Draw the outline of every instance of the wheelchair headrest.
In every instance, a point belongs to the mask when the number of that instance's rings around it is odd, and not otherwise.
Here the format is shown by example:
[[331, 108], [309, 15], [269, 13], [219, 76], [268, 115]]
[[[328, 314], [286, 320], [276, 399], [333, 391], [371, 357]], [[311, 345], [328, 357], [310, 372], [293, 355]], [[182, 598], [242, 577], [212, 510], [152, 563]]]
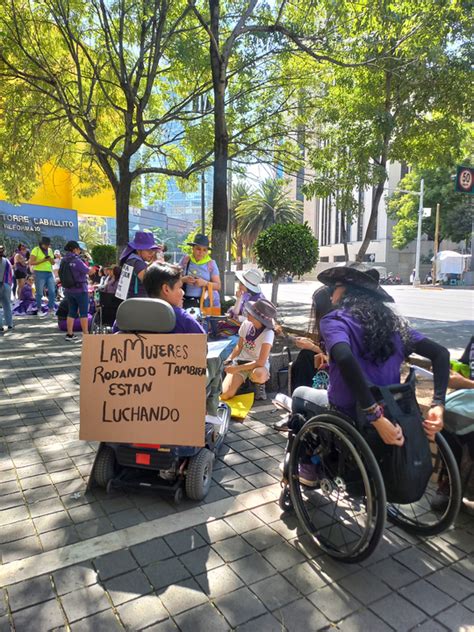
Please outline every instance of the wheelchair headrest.
[[168, 333], [174, 329], [176, 321], [175, 313], [170, 304], [160, 299], [150, 298], [130, 298], [121, 303], [117, 311], [116, 320], [116, 325], [120, 331], [146, 332], [155, 333]]

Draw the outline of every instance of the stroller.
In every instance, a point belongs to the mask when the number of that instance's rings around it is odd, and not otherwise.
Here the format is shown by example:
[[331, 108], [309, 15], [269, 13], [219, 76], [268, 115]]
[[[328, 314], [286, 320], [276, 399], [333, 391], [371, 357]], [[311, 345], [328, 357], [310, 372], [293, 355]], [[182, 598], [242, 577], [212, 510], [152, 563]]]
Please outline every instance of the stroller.
[[[171, 496], [177, 505], [182, 499], [185, 491], [188, 498], [201, 501], [208, 493], [211, 485], [214, 460], [223, 442], [229, 426], [231, 410], [226, 404], [219, 404], [217, 414], [220, 424], [205, 424], [205, 447], [143, 444], [130, 444], [101, 442], [93, 466], [89, 481], [88, 489], [95, 484], [109, 491], [115, 488], [144, 488], [164, 493]], [[159, 299], [127, 299], [118, 308], [116, 322], [120, 332], [151, 333], [167, 333], [173, 330], [175, 325], [175, 313], [169, 304]]]

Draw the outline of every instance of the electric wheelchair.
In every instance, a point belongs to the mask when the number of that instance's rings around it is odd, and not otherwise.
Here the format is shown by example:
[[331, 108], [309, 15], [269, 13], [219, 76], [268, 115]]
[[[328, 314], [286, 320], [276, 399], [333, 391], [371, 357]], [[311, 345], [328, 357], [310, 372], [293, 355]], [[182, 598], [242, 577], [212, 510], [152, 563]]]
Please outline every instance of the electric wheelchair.
[[[382, 443], [372, 428], [367, 434], [357, 422], [334, 410], [321, 413], [321, 408], [304, 399], [294, 398], [288, 423], [289, 431], [283, 466], [282, 491], [280, 497], [280, 507], [285, 512], [294, 510], [303, 529], [320, 549], [330, 556], [340, 561], [350, 563], [360, 562], [370, 556], [376, 548], [383, 534], [386, 519], [408, 532], [422, 536], [433, 536], [449, 528], [455, 520], [462, 501], [459, 470], [451, 449], [442, 435], [437, 433], [435, 442], [431, 442], [432, 472], [424, 494], [414, 502], [403, 504], [392, 501], [383, 480], [378, 449]], [[302, 463], [311, 463], [318, 474], [314, 481], [302, 482], [301, 467]], [[446, 507], [434, 509], [431, 502], [440, 486], [448, 493]], [[411, 385], [403, 384], [392, 388], [402, 395]]]
[[[203, 423], [205, 447], [100, 442], [90, 477], [88, 489], [96, 485], [110, 491], [115, 488], [145, 489], [162, 493], [172, 497], [175, 503], [179, 505], [186, 491], [187, 497], [193, 500], [201, 500], [208, 494], [212, 481], [212, 473], [215, 458], [223, 442], [229, 426], [231, 410], [227, 404], [221, 403], [217, 409], [217, 417], [221, 423]], [[119, 332], [150, 333], [169, 333], [174, 329], [176, 320], [175, 313], [169, 304], [159, 299], [141, 298], [133, 298], [122, 302], [118, 307], [116, 321]], [[216, 386], [210, 378], [210, 362], [214, 362], [213, 373], [220, 376], [222, 369], [222, 358], [213, 356], [212, 351], [208, 351], [208, 373], [207, 396]]]

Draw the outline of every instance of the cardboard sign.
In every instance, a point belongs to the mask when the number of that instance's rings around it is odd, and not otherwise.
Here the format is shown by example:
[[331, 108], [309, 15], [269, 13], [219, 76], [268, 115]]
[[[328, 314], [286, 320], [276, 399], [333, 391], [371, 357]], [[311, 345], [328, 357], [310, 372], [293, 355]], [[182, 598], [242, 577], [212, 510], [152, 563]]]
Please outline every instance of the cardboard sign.
[[124, 264], [122, 268], [117, 287], [115, 295], [118, 299], [125, 300], [127, 299], [131, 281], [132, 276], [134, 271], [133, 267], [128, 264]]
[[80, 383], [80, 439], [123, 443], [142, 443], [171, 445], [204, 446], [206, 400], [206, 334], [119, 334], [114, 335], [90, 335], [83, 338]]

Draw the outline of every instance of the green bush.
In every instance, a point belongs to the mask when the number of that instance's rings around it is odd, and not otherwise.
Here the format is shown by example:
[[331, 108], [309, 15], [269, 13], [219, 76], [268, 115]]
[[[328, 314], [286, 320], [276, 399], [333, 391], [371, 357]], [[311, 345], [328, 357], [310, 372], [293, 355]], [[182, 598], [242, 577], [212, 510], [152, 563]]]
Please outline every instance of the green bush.
[[282, 224], [275, 224], [260, 234], [255, 243], [255, 252], [259, 266], [265, 271], [271, 272], [274, 279], [272, 294], [272, 301], [276, 304], [279, 278], [290, 275], [299, 277], [313, 269], [318, 261], [318, 241], [313, 235], [308, 224], [286, 223]]
[[116, 264], [117, 258], [117, 250], [116, 246], [104, 244], [100, 244], [93, 247], [91, 253], [94, 263], [101, 266], [112, 265]]

